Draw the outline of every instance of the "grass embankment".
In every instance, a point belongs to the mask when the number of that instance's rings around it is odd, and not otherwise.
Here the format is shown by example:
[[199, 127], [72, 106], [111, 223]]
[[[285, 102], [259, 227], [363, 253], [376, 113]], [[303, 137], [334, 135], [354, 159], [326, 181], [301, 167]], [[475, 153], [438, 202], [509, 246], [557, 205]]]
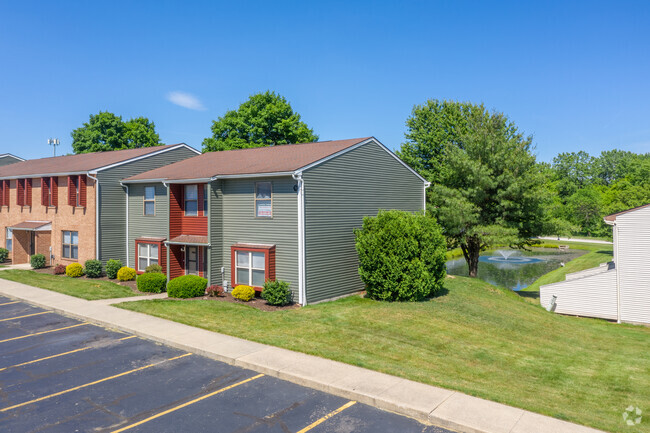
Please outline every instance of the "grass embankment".
[[0, 272], [0, 278], [25, 284], [69, 295], [88, 300], [108, 299], [135, 296], [139, 295], [133, 292], [130, 288], [108, 281], [100, 280], [77, 279], [64, 276], [41, 273], [28, 270], [13, 270], [4, 270]]
[[529, 286], [521, 290], [527, 292], [538, 292], [541, 285], [549, 284], [565, 280], [566, 274], [597, 267], [602, 263], [610, 262], [613, 258], [613, 246], [606, 244], [600, 244], [573, 242], [559, 242], [568, 246], [572, 249], [578, 249], [587, 250], [587, 253], [566, 263], [564, 267], [561, 267], [542, 276]]
[[[447, 388], [574, 422], [616, 432], [628, 432], [629, 428], [622, 422], [621, 412], [632, 403], [646, 410], [650, 402], [650, 359], [647, 354], [650, 329], [595, 320], [555, 315], [525, 301], [514, 292], [498, 289], [480, 280], [459, 277], [446, 280], [447, 293], [429, 301], [417, 303], [382, 303], [356, 296], [294, 310], [263, 312], [243, 305], [202, 300], [179, 301], [173, 300], [140, 301], [118, 304], [121, 308], [137, 311], [218, 332], [344, 362], [425, 383]], [[650, 432], [650, 423], [642, 423], [635, 431]]]

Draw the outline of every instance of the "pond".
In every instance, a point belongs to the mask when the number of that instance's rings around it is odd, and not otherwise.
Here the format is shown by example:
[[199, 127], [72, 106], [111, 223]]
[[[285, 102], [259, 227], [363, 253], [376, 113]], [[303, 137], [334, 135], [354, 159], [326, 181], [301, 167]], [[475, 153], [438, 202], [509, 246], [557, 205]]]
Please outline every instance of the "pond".
[[[479, 278], [493, 285], [518, 291], [527, 287], [543, 275], [561, 266], [586, 252], [581, 250], [571, 250], [563, 251], [541, 248], [536, 248], [531, 251], [513, 250], [508, 249], [483, 252], [479, 258], [478, 273]], [[447, 271], [448, 275], [468, 276], [468, 268], [465, 258], [461, 257], [447, 262]]]

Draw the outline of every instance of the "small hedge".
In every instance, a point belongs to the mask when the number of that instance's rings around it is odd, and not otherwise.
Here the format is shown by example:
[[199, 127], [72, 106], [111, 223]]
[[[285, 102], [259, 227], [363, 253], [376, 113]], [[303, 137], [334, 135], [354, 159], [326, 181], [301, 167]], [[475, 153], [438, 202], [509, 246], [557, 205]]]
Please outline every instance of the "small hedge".
[[158, 264], [152, 264], [148, 266], [147, 266], [145, 270], [145, 273], [163, 273], [162, 266]]
[[261, 296], [268, 304], [276, 306], [283, 306], [289, 304], [291, 301], [292, 294], [287, 282], [279, 280], [280, 281], [269, 281], [265, 282]]
[[84, 265], [85, 269], [85, 273], [87, 277], [92, 278], [98, 278], [102, 276], [103, 271], [102, 264], [99, 260], [92, 259], [86, 261]]
[[66, 273], [66, 266], [61, 264], [58, 264], [54, 269], [54, 274], [57, 275], [61, 275]]
[[190, 298], [203, 296], [207, 285], [207, 279], [194, 275], [185, 275], [173, 279], [168, 283], [167, 288], [168, 296], [171, 298]]
[[107, 261], [106, 269], [106, 273], [108, 278], [111, 279], [116, 279], [118, 271], [123, 267], [122, 262], [119, 260], [111, 259]]
[[446, 242], [435, 219], [422, 214], [415, 214], [398, 210], [385, 211], [381, 210], [376, 217], [364, 217], [362, 229], [355, 229], [356, 247], [359, 258], [359, 274], [366, 287], [368, 297], [376, 300], [391, 301], [419, 301], [436, 294], [442, 289], [446, 273]]
[[167, 283], [167, 279], [165, 275], [161, 273], [155, 273], [143, 273], [137, 277], [137, 287], [139, 291], [144, 292], [160, 293], [164, 291], [166, 287]]
[[30, 261], [31, 267], [34, 269], [41, 269], [45, 267], [46, 261], [45, 256], [42, 254], [35, 254], [31, 256]]
[[245, 285], [239, 285], [234, 288], [232, 292], [232, 296], [237, 299], [241, 300], [245, 302], [249, 302], [255, 295], [255, 290], [253, 287]]
[[222, 295], [223, 293], [223, 287], [219, 285], [212, 285], [208, 287], [207, 286], [206, 293], [211, 297], [218, 297]]
[[72, 263], [68, 265], [67, 264], [65, 272], [68, 277], [77, 278], [83, 276], [83, 268], [81, 264], [77, 263]]
[[5, 262], [9, 255], [9, 251], [5, 248], [0, 248], [0, 263], [1, 263]]
[[136, 271], [132, 268], [126, 267], [121, 267], [117, 273], [117, 279], [120, 281], [130, 281], [135, 279], [136, 275]]

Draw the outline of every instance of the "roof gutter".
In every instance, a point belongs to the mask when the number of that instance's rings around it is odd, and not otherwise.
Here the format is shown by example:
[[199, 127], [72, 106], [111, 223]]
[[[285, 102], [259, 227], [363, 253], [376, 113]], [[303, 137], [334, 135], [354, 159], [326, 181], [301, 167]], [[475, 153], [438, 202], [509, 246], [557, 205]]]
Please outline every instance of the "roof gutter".
[[425, 181], [424, 185], [423, 194], [423, 214], [426, 215], [426, 190], [431, 186], [431, 182]]
[[306, 302], [305, 256], [305, 217], [304, 194], [304, 182], [301, 171], [297, 171], [292, 174], [292, 178], [298, 182], [297, 199], [298, 221], [298, 245], [299, 249], [298, 254], [299, 288], [299, 303], [304, 306]]
[[614, 221], [610, 221], [604, 218], [604, 222], [609, 225], [613, 227], [614, 261], [616, 276], [616, 288], [617, 310], [617, 323], [621, 324], [621, 309], [620, 276], [618, 260], [618, 250], [619, 246], [618, 235], [618, 227], [615, 219]]
[[[100, 236], [99, 213], [99, 197], [100, 193], [99, 188], [99, 182], [98, 178], [93, 176], [91, 172], [87, 172], [86, 176], [94, 180], [95, 184], [95, 224], [96, 240], [95, 238], [96, 246], [96, 259], [100, 260], [99, 254], [100, 252], [100, 242], [99, 244]], [[127, 231], [128, 229], [128, 219], [127, 221]]]
[[52, 173], [30, 174], [26, 174], [11, 176], [4, 176], [0, 177], [0, 179], [5, 180], [11, 180], [27, 178], [31, 178], [50, 177], [59, 176], [80, 175], [89, 174], [89, 171], [80, 171], [76, 172], [68, 172]]
[[125, 244], [126, 248], [126, 265], [128, 268], [130, 264], [129, 247], [129, 186], [120, 181], [120, 185], [125, 188], [126, 212], [126, 240]]

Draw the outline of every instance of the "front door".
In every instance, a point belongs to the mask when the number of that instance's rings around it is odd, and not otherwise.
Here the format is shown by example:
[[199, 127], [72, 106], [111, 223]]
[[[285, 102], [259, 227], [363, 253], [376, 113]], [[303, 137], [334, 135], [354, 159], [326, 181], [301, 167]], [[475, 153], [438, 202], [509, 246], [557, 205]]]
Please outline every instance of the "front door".
[[35, 254], [35, 248], [36, 238], [35, 233], [36, 232], [32, 231], [30, 233], [30, 253], [29, 251], [30, 257]]
[[186, 246], [186, 275], [199, 275], [199, 270], [198, 263], [199, 265], [198, 251], [198, 247], [194, 246]]

